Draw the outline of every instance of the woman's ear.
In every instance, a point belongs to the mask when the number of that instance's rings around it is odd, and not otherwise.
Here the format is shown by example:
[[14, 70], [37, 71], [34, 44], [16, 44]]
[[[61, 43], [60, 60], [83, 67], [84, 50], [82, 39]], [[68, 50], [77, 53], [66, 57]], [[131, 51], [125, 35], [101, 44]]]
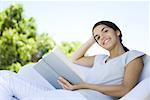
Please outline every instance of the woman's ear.
[[117, 36], [120, 36], [120, 31], [118, 29], [116, 32]]

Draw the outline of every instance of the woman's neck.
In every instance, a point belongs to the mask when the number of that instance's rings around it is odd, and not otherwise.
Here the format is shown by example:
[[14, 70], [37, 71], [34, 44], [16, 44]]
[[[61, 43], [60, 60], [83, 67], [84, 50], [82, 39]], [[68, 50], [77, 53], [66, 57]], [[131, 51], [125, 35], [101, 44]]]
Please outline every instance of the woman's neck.
[[118, 56], [126, 52], [124, 51], [126, 50], [124, 50], [122, 45], [120, 44], [118, 45], [116, 45], [113, 49], [109, 51], [110, 55], [109, 59], [110, 58], [113, 58]]

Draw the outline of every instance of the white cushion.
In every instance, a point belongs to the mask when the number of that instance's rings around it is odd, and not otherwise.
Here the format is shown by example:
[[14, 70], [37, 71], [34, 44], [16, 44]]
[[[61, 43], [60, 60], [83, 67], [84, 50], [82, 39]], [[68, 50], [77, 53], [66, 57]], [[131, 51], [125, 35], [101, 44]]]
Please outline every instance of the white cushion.
[[150, 100], [150, 77], [148, 78], [147, 78], [143, 80], [134, 88], [127, 94], [125, 96], [118, 100]]
[[140, 77], [139, 81], [143, 80], [149, 77], [150, 77], [150, 56], [148, 55], [146, 55], [143, 57], [144, 67]]

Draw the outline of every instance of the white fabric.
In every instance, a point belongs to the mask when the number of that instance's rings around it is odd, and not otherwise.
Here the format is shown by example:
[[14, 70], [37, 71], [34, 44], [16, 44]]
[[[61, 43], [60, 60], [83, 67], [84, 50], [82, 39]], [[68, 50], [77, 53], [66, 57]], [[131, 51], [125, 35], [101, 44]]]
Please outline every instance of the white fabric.
[[[27, 82], [31, 82], [29, 83], [34, 84], [39, 87], [46, 87], [46, 88], [55, 90], [54, 87], [50, 86], [52, 85], [50, 84], [46, 81], [45, 80], [44, 78], [40, 76], [40, 74], [35, 71], [32, 66], [35, 64], [30, 64], [25, 66], [19, 71], [18, 75], [20, 79], [21, 77], [21, 79], [26, 81]], [[88, 76], [87, 75], [90, 70], [89, 68], [85, 68], [85, 67], [79, 65], [75, 65], [76, 68], [83, 73], [84, 77]], [[96, 95], [95, 99], [96, 98], [101, 98], [101, 100], [112, 100], [112, 98], [110, 98], [110, 97], [100, 93], [97, 93], [100, 95]], [[46, 100], [47, 97], [45, 95], [44, 98], [41, 98], [39, 99]], [[96, 93], [96, 91], [91, 92], [90, 90], [90, 94]], [[37, 98], [36, 96], [34, 97], [34, 96], [31, 98]], [[38, 82], [40, 83], [36, 84], [34, 83]], [[77, 91], [80, 93], [83, 91], [83, 89], [81, 92]], [[25, 99], [30, 99], [28, 98], [27, 98]], [[72, 100], [71, 98], [70, 100]]]
[[54, 91], [44, 92], [43, 93], [30, 96], [27, 97], [22, 100], [86, 100], [82, 95], [77, 92], [70, 91], [64, 90], [52, 90]]
[[20, 69], [17, 75], [19, 78], [20, 79], [21, 79], [26, 82], [28, 82], [35, 86], [40, 87], [46, 88], [51, 90], [55, 90], [55, 88], [47, 81], [35, 70], [34, 69], [32, 66], [34, 65], [32, 62], [32, 64], [28, 64], [22, 67], [21, 70]]
[[144, 67], [140, 77], [139, 81], [141, 81], [149, 77], [150, 77], [150, 56], [148, 55], [146, 55], [143, 57]]
[[[114, 85], [121, 84], [122, 81], [124, 76], [124, 73], [126, 65], [134, 59], [136, 58], [144, 55], [144, 53], [134, 50], [130, 50], [132, 51], [129, 51], [108, 61], [107, 62], [106, 64], [106, 60], [107, 60], [109, 56], [107, 55], [99, 55], [95, 57], [94, 65], [90, 72], [89, 71], [89, 75], [87, 75], [87, 77], [85, 81], [85, 82], [93, 84], [97, 84]], [[93, 91], [89, 91], [91, 92], [84, 90], [86, 91], [81, 92], [84, 96], [88, 98], [88, 100], [93, 99], [91, 98], [98, 97], [98, 98], [95, 99], [97, 100], [102, 100], [101, 97], [100, 99], [101, 95], [99, 92]], [[109, 97], [110, 99], [110, 96], [106, 96]], [[80, 90], [78, 91], [80, 92]], [[114, 97], [113, 99], [115, 99]], [[86, 95], [87, 94], [89, 95]]]
[[133, 89], [126, 95], [120, 99], [118, 100], [150, 100], [150, 77], [148, 78], [147, 78], [142, 81]]
[[139, 82], [141, 83], [138, 83], [138, 85], [130, 91], [130, 92], [120, 99], [121, 100], [150, 100], [150, 56], [146, 55], [143, 57], [144, 65], [143, 70], [140, 77]]
[[[147, 77], [150, 77], [150, 58], [149, 56], [145, 56], [144, 59], [144, 68], [142, 72], [142, 74], [140, 80], [141, 82], [130, 92], [119, 100], [149, 100], [150, 96], [150, 91], [149, 93], [150, 87], [149, 89], [150, 82], [150, 78]], [[39, 76], [33, 68], [30, 67], [32, 67], [32, 63], [31, 65], [24, 67], [20, 71], [17, 75], [20, 79], [20, 76], [22, 80], [28, 81], [28, 83], [33, 84], [35, 84], [37, 81], [37, 88], [38, 86], [42, 87], [49, 89], [51, 89], [51, 85], [49, 83], [48, 85], [46, 81], [43, 81], [42, 77], [39, 77]], [[0, 79], [0, 84], [1, 82], [0, 87], [0, 100], [18, 100], [12, 97], [15, 94], [11, 92], [13, 91], [11, 91], [6, 87], [2, 85], [1, 86], [2, 82], [2, 79]], [[22, 100], [47, 100], [47, 99], [50, 100], [49, 99], [45, 94], [45, 97], [42, 96], [38, 99], [39, 98], [36, 98], [40, 96], [32, 95], [31, 97], [27, 97]], [[0, 73], [0, 77], [1, 77], [7, 74], [8, 76], [8, 74], [12, 75], [11, 74], [15, 75], [14, 73], [6, 71], [1, 71]], [[69, 100], [83, 100], [84, 100], [82, 96], [81, 97], [81, 98], [72, 97], [72, 99], [70, 97]], [[87, 74], [90, 70], [88, 69], [82, 69], [80, 70], [85, 73], [86, 76]], [[59, 99], [61, 98], [54, 99], [54, 98], [51, 100], [55, 99], [53, 100], [65, 100], [63, 99]], [[80, 69], [80, 67], [83, 67], [81, 66], [77, 67]], [[64, 99], [67, 100], [69, 99]], [[101, 99], [104, 100], [106, 99]], [[18, 97], [20, 97], [19, 95]], [[93, 99], [95, 100], [95, 98]]]
[[108, 58], [108, 55], [100, 55], [96, 56], [95, 60], [94, 65], [91, 71], [87, 77], [87, 79], [85, 81], [89, 83], [101, 84], [112, 85], [121, 84], [122, 80], [123, 80], [125, 68], [127, 64], [131, 61], [136, 58], [144, 55], [144, 53], [134, 50], [130, 51], [129, 51], [121, 55], [111, 59], [109, 61], [105, 62]]
[[17, 100], [11, 96], [13, 96], [13, 94], [6, 85], [3, 85], [4, 80], [2, 79], [5, 77], [11, 77], [9, 76], [14, 75], [15, 77], [16, 74], [10, 71], [9, 71], [3, 70], [5, 71], [1, 71], [0, 74], [0, 100]]
[[[24, 82], [24, 81], [19, 79], [16, 75], [12, 74], [10, 74], [8, 75], [7, 73], [1, 77], [0, 78], [1, 82], [0, 80], [0, 100], [11, 100], [16, 98], [16, 99], [18, 98], [20, 100], [24, 100], [22, 99], [29, 100], [37, 100], [37, 98], [40, 98], [44, 100], [47, 98], [55, 100], [76, 100], [74, 99], [79, 100], [86, 100], [84, 96], [83, 96], [79, 93], [75, 91], [59, 90], [52, 90], [46, 89], [42, 87], [38, 87], [34, 86], [28, 82]], [[15, 98], [12, 97], [14, 96]]]

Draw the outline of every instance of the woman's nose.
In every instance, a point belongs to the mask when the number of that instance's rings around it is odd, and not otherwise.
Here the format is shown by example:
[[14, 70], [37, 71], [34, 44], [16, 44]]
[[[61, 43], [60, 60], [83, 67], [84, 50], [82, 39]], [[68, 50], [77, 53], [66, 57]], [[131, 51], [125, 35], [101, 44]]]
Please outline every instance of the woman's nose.
[[99, 39], [103, 41], [105, 38], [105, 36], [103, 35], [99, 36], [102, 38]]

